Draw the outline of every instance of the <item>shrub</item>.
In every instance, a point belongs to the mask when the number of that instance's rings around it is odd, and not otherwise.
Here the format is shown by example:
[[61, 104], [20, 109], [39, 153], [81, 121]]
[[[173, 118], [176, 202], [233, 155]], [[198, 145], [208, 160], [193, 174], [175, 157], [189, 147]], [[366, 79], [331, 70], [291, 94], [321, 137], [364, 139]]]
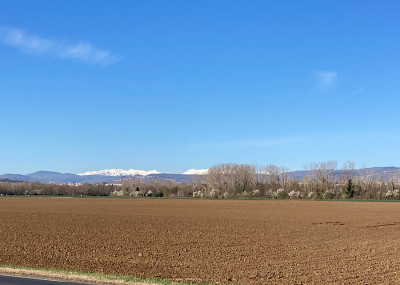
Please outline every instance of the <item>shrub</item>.
[[333, 199], [335, 197], [335, 193], [331, 190], [327, 190], [323, 195], [323, 198], [326, 199]]
[[345, 194], [345, 197], [348, 198], [353, 198], [355, 191], [355, 187], [352, 181], [352, 179], [349, 179], [347, 182], [347, 183], [343, 190], [343, 194]]
[[322, 188], [318, 187], [316, 188], [315, 189], [314, 194], [314, 198], [320, 199], [323, 198], [324, 190]]
[[278, 189], [276, 193], [277, 193], [277, 198], [282, 199], [286, 199], [288, 197], [288, 193], [282, 188]]
[[311, 191], [312, 192], [309, 192], [307, 196], [308, 196], [309, 199], [315, 199], [316, 198], [316, 194], [315, 193]]
[[266, 192], [266, 196], [269, 198], [277, 198], [277, 193], [275, 192], [271, 189], [270, 189]]
[[388, 190], [385, 194], [385, 198], [388, 199], [395, 199], [399, 197], [400, 191], [397, 189], [393, 190], [392, 192], [392, 190]]
[[200, 191], [193, 191], [193, 197], [196, 198], [201, 197], [202, 198], [203, 197], [203, 193], [199, 190]]
[[113, 196], [124, 196], [124, 190], [121, 190], [117, 191], [119, 190], [114, 190], [112, 193]]
[[181, 198], [185, 197], [189, 196], [188, 195], [187, 191], [183, 189], [179, 189], [177, 192], [177, 196]]
[[218, 191], [214, 189], [212, 189], [209, 194], [209, 197], [212, 198], [217, 198], [218, 196]]
[[288, 193], [288, 195], [290, 198], [291, 199], [297, 199], [301, 197], [301, 195], [300, 191], [296, 191], [292, 190], [292, 191]]

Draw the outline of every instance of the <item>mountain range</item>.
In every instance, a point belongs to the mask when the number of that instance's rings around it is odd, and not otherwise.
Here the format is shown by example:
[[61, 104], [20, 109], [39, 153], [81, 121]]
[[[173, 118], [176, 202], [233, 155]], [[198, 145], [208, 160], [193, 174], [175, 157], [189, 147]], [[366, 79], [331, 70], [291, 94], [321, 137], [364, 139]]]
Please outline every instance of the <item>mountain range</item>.
[[54, 172], [50, 171], [39, 171], [25, 175], [17, 174], [6, 174], [0, 175], [0, 181], [22, 181], [46, 183], [94, 183], [92, 184], [101, 183], [121, 183], [122, 180], [128, 178], [138, 178], [145, 182], [153, 179], [170, 180], [182, 183], [191, 183], [194, 177], [205, 171], [199, 170], [189, 170], [181, 174], [165, 173], [161, 173], [155, 170], [148, 171], [129, 169], [130, 170], [114, 169], [104, 169], [106, 170], [94, 171], [90, 171], [78, 174]]
[[[182, 183], [191, 183], [195, 177], [202, 175], [207, 173], [207, 169], [191, 169], [180, 174], [168, 173], [161, 173], [155, 170], [148, 171], [131, 169], [127, 170], [119, 169], [104, 169], [106, 170], [90, 171], [78, 174], [54, 172], [50, 171], [40, 171], [24, 175], [18, 174], [6, 174], [0, 175], [0, 181], [22, 181], [46, 183], [94, 183], [121, 183], [122, 180], [128, 178], [138, 178], [145, 182], [153, 179], [170, 180]], [[357, 169], [357, 171], [366, 173], [375, 177], [378, 178], [388, 179], [392, 174], [400, 174], [400, 167], [395, 167], [378, 167]], [[288, 172], [288, 176], [292, 178], [296, 178], [300, 179], [310, 174], [310, 172], [306, 170], [299, 171]], [[336, 170], [334, 175], [338, 176], [344, 171], [342, 170]]]

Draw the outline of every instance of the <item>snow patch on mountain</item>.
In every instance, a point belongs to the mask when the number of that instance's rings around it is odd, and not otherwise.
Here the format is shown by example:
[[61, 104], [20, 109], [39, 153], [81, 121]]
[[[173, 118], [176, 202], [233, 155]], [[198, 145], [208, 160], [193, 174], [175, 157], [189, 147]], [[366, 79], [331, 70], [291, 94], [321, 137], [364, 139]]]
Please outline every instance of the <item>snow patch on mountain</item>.
[[139, 175], [146, 176], [152, 174], [159, 174], [161, 173], [156, 170], [152, 170], [148, 171], [142, 170], [128, 169], [130, 170], [116, 169], [103, 169], [105, 170], [94, 171], [90, 171], [82, 173], [77, 174], [81, 176], [92, 175], [115, 176], [130, 176]]
[[208, 173], [208, 169], [190, 169], [186, 171], [181, 174], [192, 175], [203, 175]]

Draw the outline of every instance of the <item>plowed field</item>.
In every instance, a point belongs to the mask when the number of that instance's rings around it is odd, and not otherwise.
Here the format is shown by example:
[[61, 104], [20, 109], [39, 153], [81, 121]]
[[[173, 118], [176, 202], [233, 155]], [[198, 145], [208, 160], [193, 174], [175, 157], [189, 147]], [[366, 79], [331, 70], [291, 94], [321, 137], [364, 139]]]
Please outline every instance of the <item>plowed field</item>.
[[135, 199], [18, 198], [0, 197], [0, 264], [8, 264], [41, 267], [53, 267], [94, 272], [116, 273], [150, 277], [160, 277], [175, 280], [249, 284], [324, 284], [328, 283], [347, 284], [400, 284], [400, 203], [354, 202], [209, 200]]

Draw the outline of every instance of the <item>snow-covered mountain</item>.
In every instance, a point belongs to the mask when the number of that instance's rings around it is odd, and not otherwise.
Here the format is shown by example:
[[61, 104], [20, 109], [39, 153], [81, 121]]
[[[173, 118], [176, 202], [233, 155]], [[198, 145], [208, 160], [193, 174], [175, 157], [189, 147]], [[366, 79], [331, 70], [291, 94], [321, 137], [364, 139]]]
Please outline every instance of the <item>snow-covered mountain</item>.
[[[153, 174], [160, 174], [162, 173], [156, 170], [150, 170], [150, 171], [131, 169], [127, 170], [121, 169], [103, 169], [105, 170], [94, 171], [90, 171], [82, 173], [77, 174], [77, 175], [84, 176], [92, 175], [113, 176], [136, 176], [134, 175], [147, 176]], [[208, 170], [209, 169], [190, 169], [180, 174], [189, 175], [202, 175], [207, 174]]]
[[148, 171], [142, 170], [128, 169], [130, 170], [116, 169], [103, 169], [105, 170], [94, 171], [90, 171], [82, 173], [76, 174], [82, 176], [93, 175], [114, 176], [133, 176], [137, 175], [146, 176], [152, 174], [159, 174], [161, 173], [156, 170], [152, 170]]
[[181, 174], [190, 175], [204, 175], [208, 173], [208, 169], [190, 169], [186, 171]]
[[150, 171], [130, 169], [128, 170], [120, 169], [102, 169], [104, 170], [93, 171], [89, 171], [77, 174], [67, 173], [63, 173], [48, 171], [39, 171], [25, 175], [15, 174], [6, 174], [0, 175], [0, 180], [8, 181], [26, 181], [33, 182], [37, 181], [43, 183], [120, 183], [125, 179], [136, 178], [144, 182], [151, 181], [155, 179], [160, 180], [170, 180], [182, 183], [192, 183], [194, 177], [198, 175], [206, 174], [207, 169], [190, 169], [181, 174], [167, 173], [161, 173], [156, 170], [148, 170]]
[[[85, 175], [80, 175], [68, 173], [63, 173], [47, 171], [40, 171], [26, 175], [14, 174], [6, 174], [0, 175], [0, 182], [15, 181], [23, 181], [34, 182], [63, 184], [64, 183], [90, 183], [94, 184], [101, 183], [106, 183], [119, 184], [126, 179], [134, 178], [139, 179], [143, 182], [146, 182], [154, 180], [169, 180], [181, 183], [192, 183], [193, 179], [196, 175], [184, 174], [158, 173], [154, 173], [146, 175], [134, 174], [136, 175], [109, 175], [105, 174]], [[137, 172], [128, 172], [132, 174]], [[100, 173], [108, 173], [104, 171]], [[89, 172], [92, 173], [99, 173], [97, 172]], [[127, 173], [126, 171], [121, 173]]]

